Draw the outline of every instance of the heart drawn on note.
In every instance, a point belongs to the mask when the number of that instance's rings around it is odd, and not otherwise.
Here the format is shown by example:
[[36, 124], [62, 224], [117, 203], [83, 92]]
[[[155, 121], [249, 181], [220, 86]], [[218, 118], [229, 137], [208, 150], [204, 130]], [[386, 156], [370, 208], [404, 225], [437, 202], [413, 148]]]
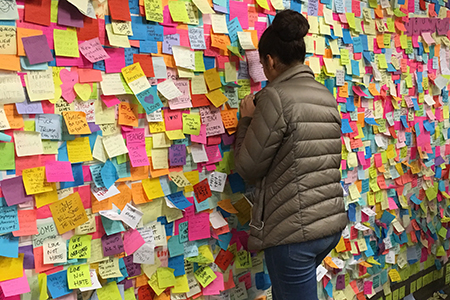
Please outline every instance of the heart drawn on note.
[[145, 102], [151, 104], [152, 104], [154, 103], [154, 99], [153, 95], [149, 94], [151, 95], [146, 96], [144, 99]]

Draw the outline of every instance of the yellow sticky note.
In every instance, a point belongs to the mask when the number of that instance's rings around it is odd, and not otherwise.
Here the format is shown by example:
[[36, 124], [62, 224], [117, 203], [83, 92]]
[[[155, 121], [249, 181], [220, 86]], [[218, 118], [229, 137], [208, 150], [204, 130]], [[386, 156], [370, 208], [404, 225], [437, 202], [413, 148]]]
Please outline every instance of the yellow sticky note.
[[128, 83], [132, 82], [137, 79], [141, 77], [146, 77], [139, 62], [133, 64], [128, 66], [121, 69], [121, 72], [126, 82]]
[[176, 281], [174, 286], [171, 290], [171, 293], [186, 293], [190, 291], [188, 282], [186, 274], [175, 278]]
[[67, 141], [67, 148], [69, 161], [72, 163], [83, 162], [93, 160], [89, 141], [89, 137], [78, 137], [73, 140], [69, 141]]
[[188, 23], [189, 21], [189, 17], [187, 13], [186, 7], [184, 3], [184, 1], [169, 1], [168, 5], [171, 16], [174, 22], [179, 22]]
[[177, 130], [167, 131], [165, 133], [167, 136], [169, 140], [173, 140], [184, 139], [185, 137], [184, 133], [183, 135], [183, 130], [179, 129], [181, 130]]
[[87, 264], [83, 264], [85, 265], [80, 265], [70, 266], [67, 270], [67, 277], [69, 289], [74, 289], [82, 287], [91, 287], [92, 285], [90, 274], [89, 265]]
[[350, 63], [349, 52], [347, 49], [341, 49], [340, 52], [340, 57], [341, 55], [340, 62], [341, 60], [341, 65], [346, 65]]
[[143, 180], [142, 181], [142, 185], [144, 189], [144, 191], [149, 199], [153, 199], [161, 197], [164, 197], [164, 193], [161, 186], [159, 179], [160, 178], [147, 178]]
[[269, 7], [269, 6], [267, 2], [267, 0], [257, 0], [257, 4], [261, 7], [267, 10], [271, 9]]
[[182, 115], [183, 123], [183, 133], [188, 134], [195, 135], [199, 135], [201, 127], [200, 115], [198, 114], [190, 113], [192, 114], [184, 114]]
[[158, 296], [161, 295], [162, 292], [164, 292], [165, 288], [159, 288], [158, 283], [157, 272], [155, 272], [148, 281], [148, 283], [152, 288], [154, 291]]
[[53, 191], [55, 184], [47, 182], [46, 177], [45, 171], [45, 167], [38, 167], [36, 168], [26, 169], [22, 171], [23, 182], [27, 195], [49, 192]]
[[78, 226], [88, 221], [88, 218], [86, 213], [82, 202], [78, 192], [76, 192], [50, 205], [50, 210], [51, 210], [54, 221], [59, 233], [62, 234], [70, 230], [74, 229]]
[[53, 33], [54, 43], [55, 52], [56, 56], [75, 57], [79, 57], [78, 41], [77, 34], [76, 30], [64, 30], [54, 29]]
[[383, 54], [378, 54], [377, 57], [378, 61], [378, 65], [380, 69], [387, 69], [388, 67], [385, 55]]
[[210, 90], [214, 90], [219, 88], [222, 86], [219, 74], [216, 68], [211, 68], [213, 69], [206, 70], [204, 73], [204, 77], [209, 89]]
[[23, 275], [23, 264], [24, 254], [20, 252], [18, 258], [12, 258], [0, 256], [0, 281], [3, 281], [22, 277]]
[[194, 275], [197, 280], [202, 286], [203, 288], [207, 286], [213, 281], [217, 278], [217, 276], [214, 272], [209, 266], [205, 265], [204, 265], [195, 271]]
[[97, 289], [97, 295], [99, 300], [111, 300], [122, 299], [122, 297], [118, 288], [117, 283], [116, 281], [113, 281], [99, 289]]
[[237, 79], [236, 64], [233, 62], [225, 62], [225, 81], [228, 82], [233, 82], [237, 81]]
[[134, 292], [134, 288], [132, 287], [124, 291], [124, 299], [127, 300], [136, 300], [135, 294]]
[[158, 285], [160, 289], [169, 287], [174, 286], [176, 282], [174, 274], [174, 269], [166, 267], [162, 267], [157, 269], [157, 273]]
[[41, 273], [39, 274], [38, 275], [38, 281], [39, 289], [40, 293], [39, 300], [46, 300], [48, 299], [47, 286], [47, 276], [45, 273]]
[[221, 89], [217, 89], [215, 90], [210, 92], [206, 94], [207, 98], [213, 103], [215, 107], [219, 107], [223, 104], [228, 101], [228, 98], [219, 90]]
[[346, 17], [348, 23], [350, 28], [354, 29], [356, 28], [355, 19], [355, 14], [353, 13], [345, 13]]
[[205, 70], [205, 68], [203, 56], [203, 51], [195, 51], [194, 57], [195, 59], [195, 71], [198, 72], [204, 72]]
[[39, 208], [41, 207], [55, 202], [58, 201], [58, 194], [55, 186], [55, 189], [49, 192], [41, 193], [35, 195], [36, 207]]
[[91, 244], [92, 236], [90, 235], [76, 235], [71, 238], [69, 243], [69, 247], [68, 258], [71, 259], [85, 259], [90, 258], [91, 254]]
[[401, 280], [401, 278], [399, 272], [395, 269], [391, 269], [388, 273], [390, 278], [392, 282], [396, 282]]

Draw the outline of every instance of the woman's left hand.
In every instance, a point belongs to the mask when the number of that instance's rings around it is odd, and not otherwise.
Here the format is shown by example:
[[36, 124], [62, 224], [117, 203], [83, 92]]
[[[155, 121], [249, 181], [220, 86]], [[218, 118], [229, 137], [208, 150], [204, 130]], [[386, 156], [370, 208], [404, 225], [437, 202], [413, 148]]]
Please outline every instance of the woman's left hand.
[[241, 117], [252, 117], [255, 109], [254, 101], [253, 101], [255, 97], [253, 94], [250, 94], [248, 95], [242, 99], [240, 107], [240, 113]]

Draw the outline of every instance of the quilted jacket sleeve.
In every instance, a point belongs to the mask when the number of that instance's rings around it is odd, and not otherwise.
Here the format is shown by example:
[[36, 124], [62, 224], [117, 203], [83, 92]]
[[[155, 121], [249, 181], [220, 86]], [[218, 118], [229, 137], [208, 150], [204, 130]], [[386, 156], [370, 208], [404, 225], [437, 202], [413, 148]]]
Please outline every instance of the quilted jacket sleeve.
[[240, 120], [237, 129], [235, 147], [235, 164], [237, 172], [246, 180], [251, 181], [255, 181], [261, 179], [266, 175], [281, 144], [286, 130], [286, 124], [283, 113], [280, 97], [276, 90], [271, 87], [267, 87], [257, 94], [257, 103], [253, 118], [245, 117]]

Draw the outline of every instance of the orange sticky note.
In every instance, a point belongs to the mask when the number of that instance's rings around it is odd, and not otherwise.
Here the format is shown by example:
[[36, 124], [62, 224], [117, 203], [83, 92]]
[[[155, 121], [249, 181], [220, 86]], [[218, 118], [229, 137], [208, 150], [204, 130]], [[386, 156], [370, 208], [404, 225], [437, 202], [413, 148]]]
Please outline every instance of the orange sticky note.
[[225, 110], [221, 111], [221, 113], [222, 121], [226, 129], [232, 128], [236, 128], [238, 123], [237, 116], [237, 109], [228, 109], [230, 110]]
[[92, 213], [96, 213], [102, 210], [108, 210], [112, 209], [112, 200], [111, 202], [110, 198], [104, 199], [106, 200], [98, 201], [91, 193], [91, 209]]
[[67, 111], [62, 113], [67, 126], [69, 133], [69, 134], [73, 135], [86, 134], [90, 134], [91, 132], [87, 123], [86, 117], [86, 113], [85, 112], [77, 111]]
[[227, 46], [231, 44], [230, 40], [228, 36], [223, 34], [214, 34], [211, 30], [211, 35], [210, 33], [211, 39], [211, 46], [214, 47], [227, 51]]
[[22, 56], [26, 56], [23, 46], [22, 38], [25, 37], [36, 36], [41, 35], [43, 34], [42, 30], [33, 29], [17, 27], [17, 33], [16, 31], [17, 41], [17, 55]]
[[0, 69], [5, 70], [16, 71], [20, 71], [21, 69], [19, 56], [15, 55], [0, 55]]
[[11, 129], [19, 129], [24, 127], [24, 123], [22, 115], [20, 115], [17, 111], [15, 104], [5, 104], [4, 107], [5, 114], [8, 120]]
[[76, 192], [50, 205], [50, 209], [56, 226], [60, 235], [70, 230], [74, 229], [80, 225], [88, 221], [88, 217], [87, 216], [82, 202], [79, 194], [80, 193]]
[[26, 236], [39, 234], [38, 233], [36, 221], [36, 210], [32, 209], [34, 210], [20, 210], [17, 212], [18, 214], [19, 225], [20, 229], [12, 232], [14, 237], [22, 236]]
[[117, 187], [117, 188], [120, 192], [120, 193], [109, 198], [121, 211], [125, 207], [127, 203], [131, 202], [132, 198], [132, 190], [124, 183], [120, 183]]
[[131, 187], [133, 202], [136, 204], [140, 204], [145, 203], [153, 201], [149, 199], [148, 198], [145, 193], [141, 182], [136, 182], [138, 183], [132, 183], [132, 189]]
[[238, 212], [234, 207], [232, 204], [230, 199], [225, 199], [218, 202], [218, 206], [224, 210], [229, 213], [235, 214], [239, 213]]
[[134, 104], [132, 104], [125, 102], [121, 102], [119, 105], [119, 114], [118, 123], [121, 125], [136, 127], [138, 126], [138, 106]]
[[77, 72], [78, 70], [79, 79], [80, 83], [84, 83], [101, 82], [102, 80], [101, 70], [87, 69], [78, 69]]

